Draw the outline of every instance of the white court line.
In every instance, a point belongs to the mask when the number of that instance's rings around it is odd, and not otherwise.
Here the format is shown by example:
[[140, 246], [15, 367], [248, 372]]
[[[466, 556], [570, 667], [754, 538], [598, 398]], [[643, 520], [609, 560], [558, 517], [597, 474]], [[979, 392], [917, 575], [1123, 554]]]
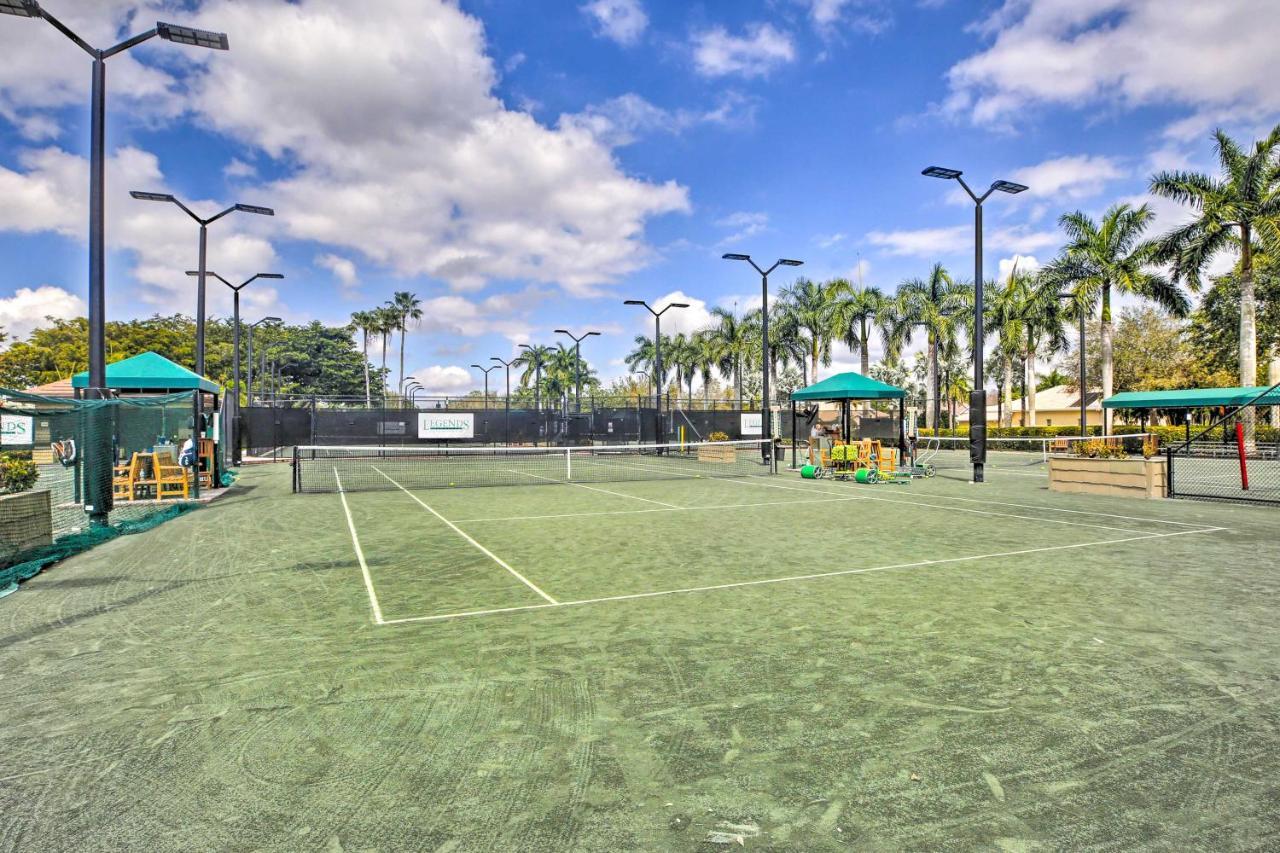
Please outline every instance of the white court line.
[[[932, 504], [915, 501], [896, 500], [867, 494], [863, 494], [862, 499], [902, 505], [1007, 518], [1128, 533], [1134, 531], [1124, 528], [1119, 528], [1102, 525], [1033, 516], [1029, 516], [959, 507]], [[754, 482], [750, 476], [741, 478], [721, 478], [728, 482], [736, 484], [803, 492], [836, 495], [841, 493], [821, 490], [811, 487], [799, 487], [770, 483]], [[647, 470], [667, 470], [632, 464], [629, 466]], [[696, 475], [685, 474], [681, 476], [692, 477]]]
[[515, 469], [509, 469], [511, 473], [515, 473], [539, 479], [558, 484], [574, 486], [596, 492], [656, 504], [669, 509], [684, 509], [676, 505], [642, 497], [608, 490], [575, 482], [546, 477], [528, 472], [519, 471]]
[[370, 573], [357, 533], [352, 516], [338, 472], [335, 465], [334, 474], [344, 511], [353, 542], [354, 548], [362, 573], [376, 624], [385, 624], [379, 603], [375, 593]]
[[1191, 530], [1157, 534], [1151, 534], [1091, 542], [1034, 548], [988, 554], [920, 561], [915, 562], [757, 580], [733, 582], [722, 584], [558, 602], [554, 604], [530, 605], [470, 611], [428, 616], [408, 617], [387, 620], [386, 624], [398, 624], [441, 621], [472, 617], [642, 599], [673, 595], [707, 592], [755, 586], [772, 585], [894, 570], [909, 569], [1080, 548], [1214, 532], [1226, 528], [1207, 528], [1202, 530]]
[[472, 545], [544, 599], [552, 604], [558, 604], [557, 600], [553, 598], [492, 552], [474, 539], [376, 466], [371, 466], [374, 470], [402, 491]]
[[569, 513], [527, 516], [506, 516], [454, 519], [455, 524], [541, 520], [603, 516], [700, 511], [721, 510], [739, 508], [800, 505], [821, 503], [847, 502], [865, 500], [860, 496], [850, 496], [813, 499], [804, 499], [720, 505], [686, 506], [669, 508], [624, 510]]

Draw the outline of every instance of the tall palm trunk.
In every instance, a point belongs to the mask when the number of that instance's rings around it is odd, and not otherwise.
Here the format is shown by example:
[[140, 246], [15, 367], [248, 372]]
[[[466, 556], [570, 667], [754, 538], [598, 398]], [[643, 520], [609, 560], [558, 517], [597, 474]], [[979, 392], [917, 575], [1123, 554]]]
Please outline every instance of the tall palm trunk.
[[[1255, 386], [1257, 379], [1256, 344], [1256, 300], [1252, 261], [1251, 228], [1245, 224], [1241, 229], [1241, 289], [1240, 312], [1239, 351], [1240, 385], [1244, 387]], [[1255, 417], [1253, 407], [1243, 410], [1242, 420], [1246, 437], [1252, 444], [1255, 434]]]
[[1000, 425], [1004, 427], [1012, 426], [1012, 385], [1013, 381], [1011, 357], [1005, 351], [1001, 356], [1002, 375], [1001, 384], [1001, 401], [1002, 399]]
[[1036, 351], [1037, 347], [1033, 345], [1028, 348], [1025, 366], [1026, 374], [1024, 382], [1025, 389], [1024, 398], [1028, 420], [1024, 421], [1024, 426], [1036, 426], [1036, 406], [1037, 382], [1035, 369]]
[[405, 341], [407, 326], [407, 315], [401, 315], [400, 330], [401, 334], [399, 358], [399, 385], [400, 393], [403, 394], [404, 382], [405, 375], [404, 370], [404, 361]]
[[938, 371], [937, 359], [938, 353], [937, 343], [931, 334], [928, 343], [928, 363], [926, 377], [926, 421], [935, 432], [935, 436], [940, 428], [940, 405], [936, 395]]
[[815, 382], [817, 381], [819, 362], [819, 342], [815, 339], [811, 345], [811, 373]]
[[371, 397], [370, 376], [368, 356], [368, 328], [362, 328], [362, 345], [363, 359], [364, 381], [366, 397], [366, 408], [371, 408]]
[[[863, 316], [860, 322], [861, 337], [860, 356], [860, 371], [863, 376], [868, 376], [870, 367], [869, 345], [868, 336], [869, 334], [867, 317]], [[871, 410], [871, 406], [870, 401], [863, 401], [862, 406], [862, 414], [869, 417]]]
[[[1102, 362], [1101, 367], [1101, 378], [1103, 399], [1109, 398], [1113, 392], [1113, 330], [1111, 310], [1110, 306], [1111, 300], [1110, 285], [1104, 285], [1102, 289], [1102, 303], [1100, 337]], [[1111, 434], [1112, 410], [1103, 408], [1103, 433], [1107, 435]], [[1085, 391], [1081, 390], [1082, 396]]]
[[382, 332], [382, 350], [381, 357], [382, 379], [382, 396], [385, 401], [386, 391], [386, 366], [387, 352], [390, 332]]

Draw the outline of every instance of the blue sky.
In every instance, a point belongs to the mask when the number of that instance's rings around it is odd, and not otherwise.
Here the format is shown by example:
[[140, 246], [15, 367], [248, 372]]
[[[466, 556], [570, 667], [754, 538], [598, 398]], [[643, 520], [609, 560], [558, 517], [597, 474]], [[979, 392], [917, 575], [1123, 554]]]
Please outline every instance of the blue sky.
[[[918, 175], [930, 163], [962, 168], [977, 186], [1006, 177], [1032, 186], [1022, 197], [993, 197], [987, 212], [987, 275], [1048, 260], [1060, 245], [1055, 220], [1066, 209], [1099, 212], [1115, 200], [1142, 201], [1153, 169], [1212, 166], [1209, 131], [1219, 125], [1252, 140], [1280, 119], [1280, 7], [1265, 0], [1006, 0], [746, 0], [712, 3], [605, 0], [566, 2], [379, 0], [356, 15], [340, 0], [164, 2], [152, 0], [46, 0], [45, 7], [102, 46], [166, 19], [229, 32], [231, 52], [213, 54], [155, 40], [109, 63], [108, 305], [113, 318], [193, 310], [194, 225], [173, 207], [128, 199], [129, 189], [172, 191], [206, 214], [238, 201], [276, 207], [275, 219], [235, 215], [212, 226], [210, 267], [232, 280], [271, 270], [288, 278], [246, 291], [248, 320], [268, 314], [336, 322], [407, 289], [423, 298], [428, 315], [408, 339], [408, 367], [433, 391], [460, 393], [477, 384], [469, 363], [512, 354], [518, 342], [553, 342], [556, 327], [605, 331], [584, 350], [605, 379], [618, 375], [631, 339], [651, 326], [624, 298], [684, 298], [695, 306], [671, 326], [697, 326], [711, 305], [751, 307], [759, 289], [746, 267], [718, 259], [725, 250], [804, 259], [808, 277], [857, 276], [888, 291], [937, 262], [971, 277], [971, 208], [949, 185]], [[0, 323], [20, 337], [44, 316], [84, 312], [88, 58], [44, 22], [5, 17], [0, 18]], [[1166, 202], [1154, 202], [1162, 229], [1186, 214]], [[214, 313], [228, 310], [226, 294], [215, 292]]]

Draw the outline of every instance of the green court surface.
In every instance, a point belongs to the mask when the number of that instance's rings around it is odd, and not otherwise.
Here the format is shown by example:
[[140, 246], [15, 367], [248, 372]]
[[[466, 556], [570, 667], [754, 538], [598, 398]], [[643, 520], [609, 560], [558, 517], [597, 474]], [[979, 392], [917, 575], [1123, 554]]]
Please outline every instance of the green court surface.
[[121, 538], [54, 567], [0, 602], [0, 850], [167, 849], [472, 850], [1259, 849], [1280, 847], [1280, 545], [1280, 513], [1266, 508], [1173, 501], [1154, 502], [1049, 493], [1040, 464], [998, 460], [977, 486], [958, 467], [906, 486], [800, 480], [796, 475], [291, 495], [288, 466], [250, 467], [226, 499], [143, 534]]

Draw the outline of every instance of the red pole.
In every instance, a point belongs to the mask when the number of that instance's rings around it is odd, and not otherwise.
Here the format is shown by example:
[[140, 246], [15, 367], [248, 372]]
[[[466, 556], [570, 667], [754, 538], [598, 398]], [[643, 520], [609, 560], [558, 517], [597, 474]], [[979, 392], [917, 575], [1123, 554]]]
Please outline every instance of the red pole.
[[1243, 423], [1238, 421], [1236, 424], [1236, 440], [1239, 460], [1242, 489], [1246, 491], [1249, 489], [1246, 461], [1244, 431]]

